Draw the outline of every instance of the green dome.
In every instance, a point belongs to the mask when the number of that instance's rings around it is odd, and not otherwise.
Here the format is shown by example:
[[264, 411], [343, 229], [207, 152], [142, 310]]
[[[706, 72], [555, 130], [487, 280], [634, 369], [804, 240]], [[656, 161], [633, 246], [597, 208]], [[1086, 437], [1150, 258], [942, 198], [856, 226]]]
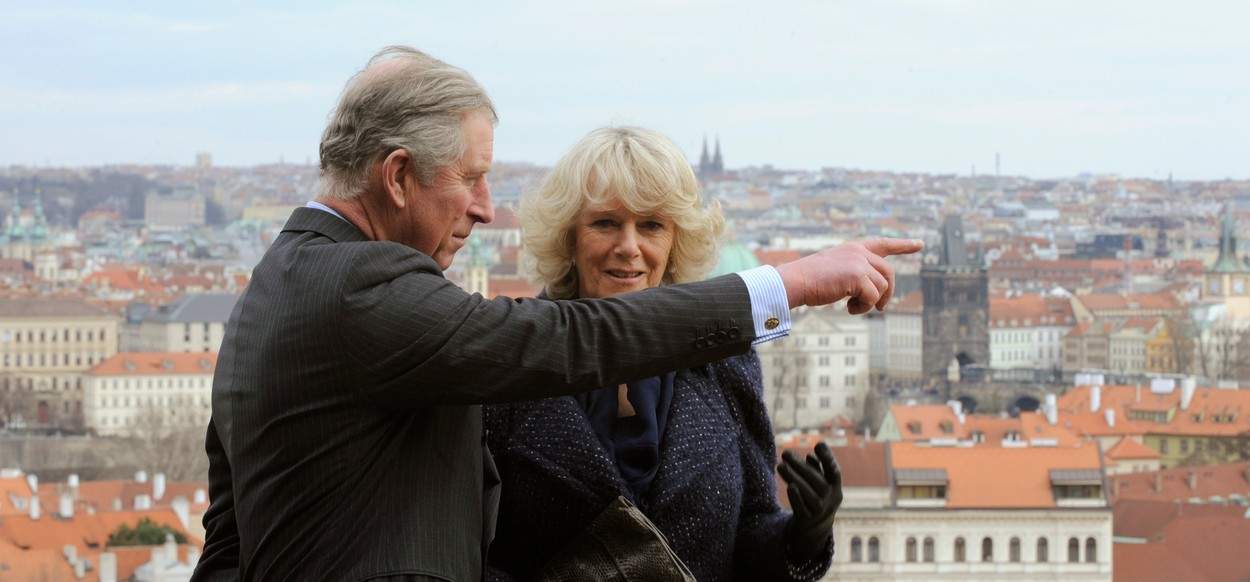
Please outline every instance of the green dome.
[[733, 242], [722, 247], [717, 264], [709, 276], [713, 277], [746, 270], [761, 265], [754, 253], [741, 243]]

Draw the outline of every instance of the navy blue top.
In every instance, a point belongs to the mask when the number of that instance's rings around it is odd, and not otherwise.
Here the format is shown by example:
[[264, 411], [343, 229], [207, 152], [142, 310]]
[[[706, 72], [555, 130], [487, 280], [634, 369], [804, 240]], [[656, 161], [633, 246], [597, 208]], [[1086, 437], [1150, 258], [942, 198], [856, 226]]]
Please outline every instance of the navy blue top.
[[674, 372], [670, 372], [664, 375], [627, 383], [628, 397], [636, 415], [618, 418], [618, 387], [604, 388], [576, 396], [600, 442], [615, 461], [622, 477], [637, 501], [648, 490], [660, 464], [660, 448], [668, 418], [673, 395]]

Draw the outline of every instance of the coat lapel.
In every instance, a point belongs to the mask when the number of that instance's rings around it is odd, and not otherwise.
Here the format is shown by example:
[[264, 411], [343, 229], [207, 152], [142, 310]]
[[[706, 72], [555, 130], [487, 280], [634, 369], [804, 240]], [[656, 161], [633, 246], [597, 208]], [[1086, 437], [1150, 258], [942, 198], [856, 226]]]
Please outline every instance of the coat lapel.
[[619, 495], [628, 495], [628, 490], [615, 465], [598, 439], [581, 408], [573, 397], [568, 396], [529, 402], [518, 411], [520, 417], [516, 437], [508, 446], [510, 452], [532, 466], [535, 470], [550, 477], [553, 482], [559, 483], [589, 503], [603, 504]]
[[708, 478], [708, 473], [719, 472], [724, 463], [739, 463], [738, 458], [725, 458], [739, 451], [736, 442], [738, 424], [729, 411], [719, 387], [706, 376], [704, 367], [679, 373], [675, 382], [673, 401], [660, 452], [660, 467], [650, 488], [644, 496], [645, 505], [659, 511], [667, 500], [693, 483]]

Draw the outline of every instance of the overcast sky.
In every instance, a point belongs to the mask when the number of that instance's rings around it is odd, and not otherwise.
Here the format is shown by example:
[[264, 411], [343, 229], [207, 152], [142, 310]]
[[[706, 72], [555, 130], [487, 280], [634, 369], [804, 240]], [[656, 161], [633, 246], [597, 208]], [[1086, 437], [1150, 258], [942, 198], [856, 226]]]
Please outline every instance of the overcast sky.
[[468, 70], [486, 86], [501, 113], [495, 149], [497, 159], [549, 164], [584, 133], [603, 124], [637, 124], [661, 130], [697, 159], [702, 135], [720, 136], [728, 167], [763, 164], [789, 168], [846, 167], [901, 171], [991, 173], [999, 151], [1003, 173], [1047, 177], [1093, 172], [1176, 179], [1248, 178], [1250, 170], [1250, 2], [923, 0], [724, 2], [689, 0], [351, 3], [351, 7], [306, 1], [262, 9], [247, 3], [134, 2], [125, 10], [102, 3], [65, 7], [53, 2], [0, 1], [0, 164], [89, 165], [130, 162], [191, 164], [197, 151], [209, 151], [219, 165], [315, 161], [320, 130], [345, 80], [384, 44], [409, 44]]

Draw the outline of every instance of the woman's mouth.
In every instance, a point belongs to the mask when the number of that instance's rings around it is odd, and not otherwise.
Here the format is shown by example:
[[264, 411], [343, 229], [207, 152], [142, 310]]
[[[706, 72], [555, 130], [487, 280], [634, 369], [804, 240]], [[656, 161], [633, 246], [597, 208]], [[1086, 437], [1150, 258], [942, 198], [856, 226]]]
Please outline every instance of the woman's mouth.
[[646, 274], [642, 271], [622, 270], [606, 270], [605, 273], [613, 279], [622, 282], [633, 282], [641, 278]]

